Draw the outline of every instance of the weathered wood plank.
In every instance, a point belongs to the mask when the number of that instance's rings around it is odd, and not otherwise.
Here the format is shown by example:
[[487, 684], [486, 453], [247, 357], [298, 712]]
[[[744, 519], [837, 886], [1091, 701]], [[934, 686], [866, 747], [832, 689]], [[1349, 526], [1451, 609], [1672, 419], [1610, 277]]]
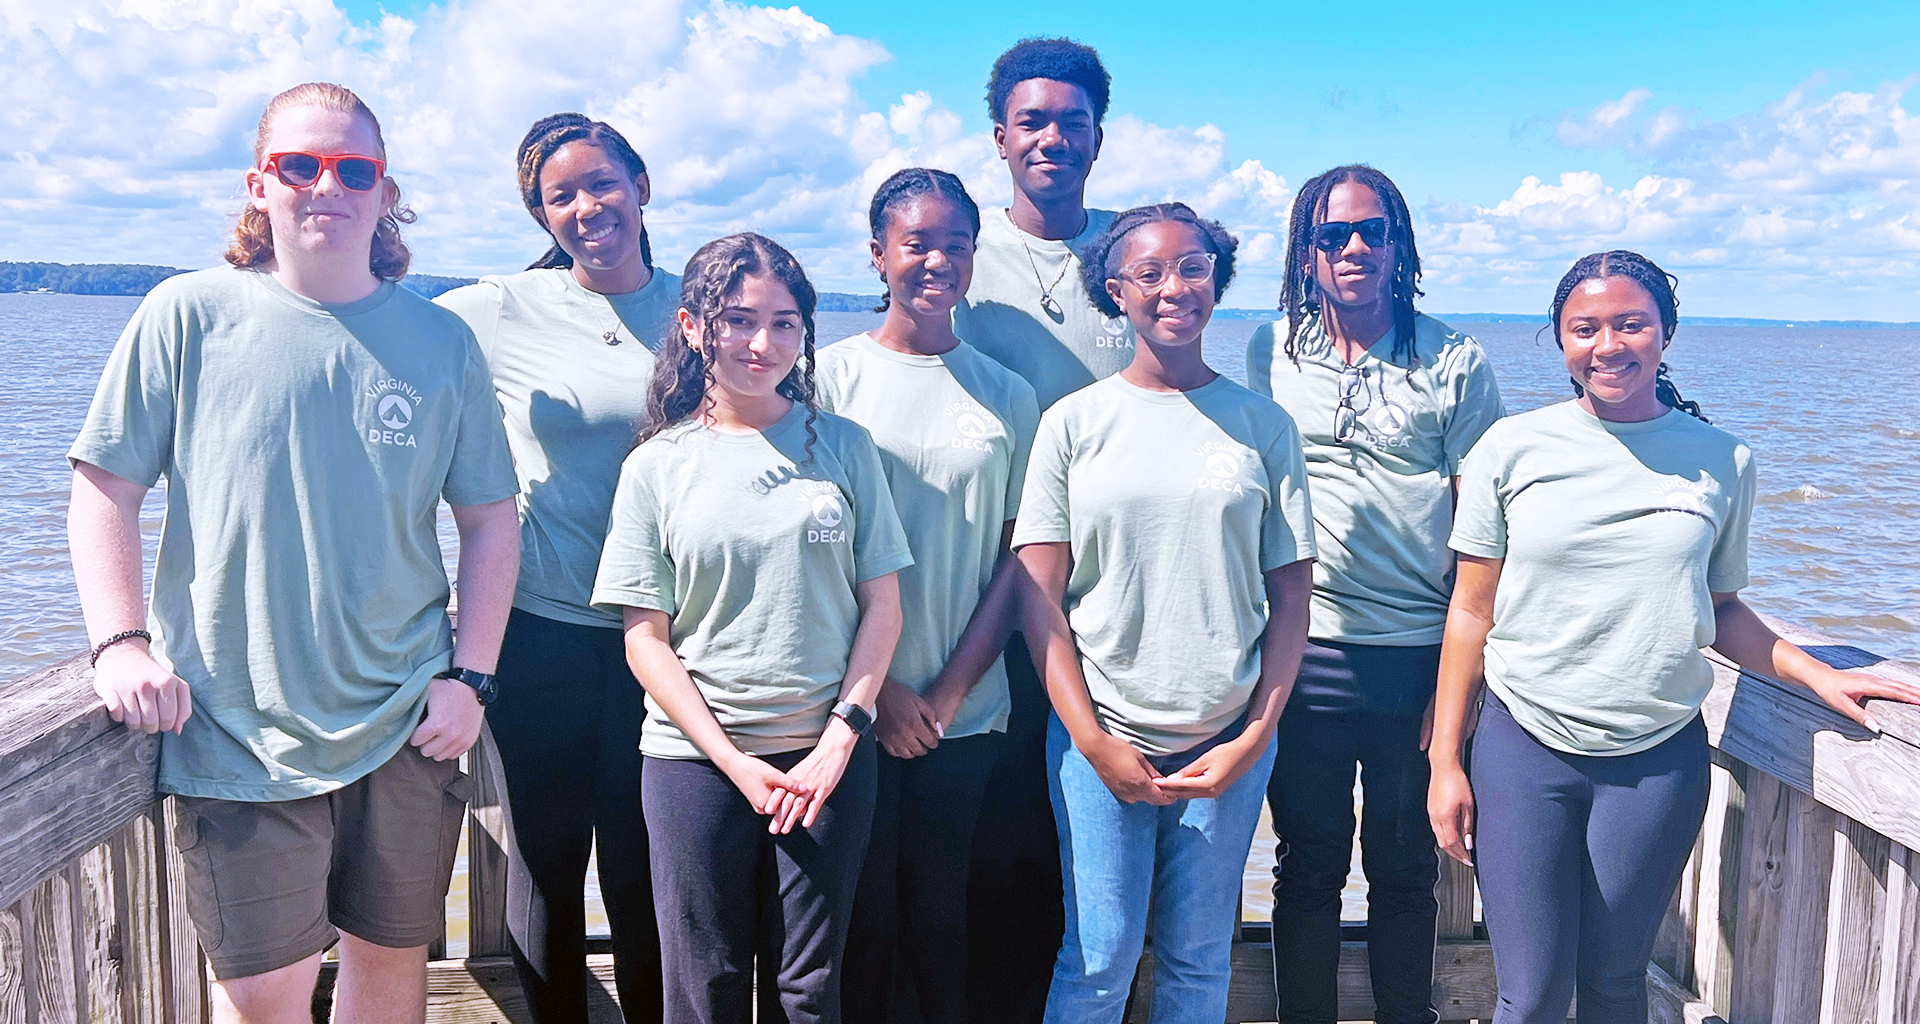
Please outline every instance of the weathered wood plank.
[[[1877, 737], [1821, 703], [1807, 691], [1751, 674], [1739, 674], [1723, 661], [1716, 664], [1716, 682], [1702, 709], [1711, 741], [1720, 751], [1776, 778], [1911, 848], [1920, 845], [1920, 801], [1912, 798], [1920, 789], [1920, 748], [1887, 723], [1898, 721], [1904, 731], [1908, 709], [1878, 701], [1871, 710], [1888, 730]], [[1893, 662], [1873, 666], [1876, 671], [1899, 667]]]
[[73, 869], [77, 949], [76, 961], [80, 968], [79, 981], [84, 998], [83, 1016], [93, 1024], [124, 1024], [123, 979], [121, 969], [121, 941], [117, 933], [110, 847], [104, 845], [86, 853]]
[[49, 877], [32, 891], [27, 902], [31, 905], [32, 927], [28, 932], [27, 959], [32, 984], [29, 993], [29, 1020], [50, 1024], [76, 1021], [80, 996], [78, 989], [74, 956], [73, 922], [70, 883], [62, 871]]
[[162, 1017], [159, 900], [157, 892], [159, 865], [154, 856], [151, 818], [141, 814], [109, 843], [114, 859], [114, 913], [122, 950], [123, 1016], [127, 1024], [166, 1024]]
[[[1492, 1017], [1496, 998], [1491, 947], [1487, 941], [1442, 941], [1438, 944], [1435, 964], [1434, 999], [1442, 1021]], [[1277, 1011], [1272, 983], [1272, 946], [1262, 942], [1239, 942], [1233, 947], [1233, 972], [1226, 1021], [1231, 1022], [1274, 1021]], [[1375, 1012], [1365, 942], [1342, 942], [1338, 981], [1341, 1020], [1371, 1020]], [[1135, 992], [1146, 990], [1153, 963], [1150, 948], [1139, 967]], [[1144, 1022], [1150, 1009], [1148, 999], [1136, 997], [1127, 1018], [1128, 1022]]]
[[1780, 944], [1780, 925], [1784, 915], [1782, 892], [1788, 876], [1788, 836], [1790, 811], [1786, 797], [1793, 792], [1778, 780], [1761, 772], [1748, 772], [1744, 792], [1739, 888], [1731, 890], [1736, 902], [1722, 916], [1732, 916], [1732, 965], [1728, 995], [1729, 1019], [1741, 1021], [1767, 1021], [1773, 1016], [1775, 958]]
[[1437, 934], [1440, 939], [1472, 939], [1475, 934], [1475, 917], [1474, 913], [1475, 881], [1473, 869], [1443, 854], [1439, 854], [1439, 877], [1436, 889], [1438, 903]]
[[467, 826], [468, 842], [468, 958], [504, 955], [509, 952], [506, 917], [508, 852], [512, 847], [512, 821], [507, 802], [504, 772], [489, 730], [483, 728], [482, 734], [467, 756], [468, 773], [473, 777], [474, 789]]
[[151, 807], [148, 813], [155, 834], [153, 846], [157, 868], [156, 887], [162, 986], [162, 1015], [167, 1024], [201, 1024], [208, 1019], [207, 978], [204, 959], [186, 905], [186, 882], [178, 854], [172, 844], [173, 828], [177, 821], [175, 801], [171, 798]]
[[[509, 957], [490, 957], [430, 962], [429, 968], [427, 1024], [533, 1024]], [[607, 954], [588, 955], [587, 965], [599, 987], [589, 989], [588, 1024], [623, 1024], [614, 991], [612, 957]], [[326, 1024], [338, 965], [330, 962], [323, 964], [314, 1002], [314, 1024]]]
[[109, 839], [153, 801], [158, 746], [152, 738], [117, 727], [94, 736], [62, 757], [0, 792], [0, 905], [7, 905], [85, 851]]
[[1734, 763], [1730, 769], [1717, 761], [1710, 769], [1710, 793], [1704, 826], [1695, 934], [1693, 987], [1699, 998], [1720, 1014], [1728, 1011], [1731, 993], [1733, 962], [1733, 902], [1740, 890], [1741, 847], [1744, 818], [1744, 766]]
[[1880, 1019], [1888, 1024], [1920, 1024], [1920, 853], [1895, 845], [1889, 860], [1887, 926], [1881, 982]]
[[[1816, 629], [1767, 616], [1761, 616], [1778, 634], [1801, 647], [1813, 656], [1834, 667], [1844, 669], [1863, 669], [1873, 674], [1920, 685], [1920, 665], [1887, 659], [1860, 648], [1849, 645]], [[1882, 725], [1887, 735], [1904, 740], [1911, 745], [1920, 746], [1920, 707], [1891, 701], [1875, 699], [1868, 702], [1866, 709]]]
[[27, 999], [25, 931], [21, 908], [17, 906], [0, 907], [0, 1024], [26, 1024]]
[[1727, 1020], [1717, 1014], [1705, 1003], [1695, 998], [1689, 990], [1670, 976], [1656, 964], [1649, 968], [1648, 986], [1649, 1004], [1649, 1024], [1727, 1024]]
[[1877, 1016], [1888, 864], [1892, 843], [1855, 821], [1844, 819], [1833, 835], [1834, 863], [1828, 913], [1829, 919], [1819, 1024], [1864, 1024]]
[[1839, 822], [1837, 813], [1798, 791], [1783, 787], [1787, 828], [1785, 847], [1786, 875], [1779, 896], [1781, 911], [1778, 927], [1778, 946], [1772, 971], [1773, 995], [1771, 1021], [1775, 1024], [1805, 1024], [1818, 1019], [1827, 932], [1828, 897], [1833, 875], [1833, 833]]
[[83, 654], [22, 678], [0, 681], [0, 793], [34, 775], [100, 735], [123, 727], [111, 721], [91, 687], [91, 671]]

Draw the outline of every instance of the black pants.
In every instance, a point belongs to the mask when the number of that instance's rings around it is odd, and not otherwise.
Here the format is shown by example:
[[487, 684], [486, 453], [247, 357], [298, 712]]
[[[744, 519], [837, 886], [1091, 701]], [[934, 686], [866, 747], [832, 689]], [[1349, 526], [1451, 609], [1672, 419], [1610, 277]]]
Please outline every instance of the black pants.
[[[769, 818], [758, 813], [711, 761], [647, 758], [642, 790], [653, 846], [652, 868], [663, 949], [668, 1024], [748, 1024], [755, 1019], [753, 1000], [756, 955], [760, 960], [759, 1024], [837, 1024], [840, 1019], [840, 968], [852, 906], [872, 818], [876, 780], [876, 744], [863, 738], [813, 827], [775, 836], [768, 832]], [[806, 754], [805, 750], [767, 756], [765, 762], [787, 771]]]
[[1058, 841], [1047, 783], [1046, 732], [1051, 706], [1021, 633], [1014, 633], [1004, 653], [1012, 704], [1008, 726], [975, 830], [968, 897], [967, 999], [969, 1019], [980, 1024], [1039, 1024], [1064, 930], [1064, 900]]
[[1576, 756], [1548, 749], [1516, 723], [1507, 709], [1490, 691], [1472, 742], [1471, 781], [1477, 807], [1474, 851], [1486, 922], [1494, 948], [1499, 997], [1495, 1024], [1559, 1024], [1577, 990], [1580, 1024], [1642, 1024], [1649, 1019], [1645, 975], [1657, 934], [1703, 821], [1708, 793], [1708, 746], [1704, 722], [1697, 716], [1679, 732], [1651, 749], [1620, 756]]
[[970, 854], [976, 821], [1001, 743], [1003, 734], [987, 733], [943, 741], [929, 753], [906, 760], [879, 752], [877, 792], [871, 838], [854, 905], [843, 974], [843, 1017], [850, 1024], [963, 1024], [967, 1018], [967, 897]]
[[655, 923], [646, 826], [640, 808], [642, 689], [627, 667], [620, 629], [563, 623], [516, 609], [510, 615], [498, 667], [499, 696], [487, 715], [505, 772], [518, 856], [510, 860], [508, 922], [513, 958], [536, 1024], [583, 1024], [588, 1018], [589, 979], [585, 972], [584, 882], [589, 858], [597, 839], [599, 884], [613, 939], [616, 988], [628, 1024], [655, 1024], [662, 1013], [660, 947]]
[[1377, 1020], [1383, 1024], [1429, 1024], [1438, 1019], [1431, 998], [1436, 919], [1437, 854], [1425, 807], [1430, 767], [1419, 744], [1421, 721], [1437, 680], [1439, 646], [1391, 647], [1310, 641], [1296, 686], [1278, 726], [1278, 752], [1267, 794], [1281, 853], [1275, 870], [1274, 971], [1281, 1021], [1285, 1024], [1329, 1024], [1339, 1019], [1337, 989], [1342, 888], [1349, 871], [1355, 826], [1353, 786], [1357, 765], [1363, 792], [1360, 832], [1363, 868], [1368, 882], [1367, 940]]

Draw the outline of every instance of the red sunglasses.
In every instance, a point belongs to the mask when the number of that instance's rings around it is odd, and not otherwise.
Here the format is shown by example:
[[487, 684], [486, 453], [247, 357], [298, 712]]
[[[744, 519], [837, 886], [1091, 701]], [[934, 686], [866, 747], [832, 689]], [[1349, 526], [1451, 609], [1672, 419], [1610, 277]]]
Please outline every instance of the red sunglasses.
[[331, 167], [338, 182], [347, 189], [362, 192], [369, 191], [378, 186], [384, 175], [385, 162], [377, 158], [360, 155], [326, 155], [303, 152], [283, 152], [269, 154], [261, 169], [273, 174], [290, 187], [303, 188], [311, 186]]

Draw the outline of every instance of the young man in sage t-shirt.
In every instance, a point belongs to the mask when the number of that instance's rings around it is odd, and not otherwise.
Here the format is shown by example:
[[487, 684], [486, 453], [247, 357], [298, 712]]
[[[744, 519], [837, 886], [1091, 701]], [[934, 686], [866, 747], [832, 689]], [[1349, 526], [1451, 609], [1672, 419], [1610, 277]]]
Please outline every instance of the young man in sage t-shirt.
[[[1085, 290], [1079, 253], [1113, 218], [1113, 213], [1084, 207], [1085, 182], [1100, 149], [1111, 80], [1093, 49], [1065, 39], [1029, 38], [1017, 43], [996, 60], [987, 91], [998, 154], [1007, 164], [1015, 195], [1009, 208], [983, 210], [971, 285], [953, 315], [955, 332], [967, 343], [1029, 381], [1042, 412], [1066, 395], [1117, 372], [1132, 360], [1134, 331], [1124, 318], [1108, 318], [1093, 307]], [[1045, 778], [1045, 730], [1049, 705], [1021, 634], [1015, 633], [1005, 657], [1012, 706], [1001, 756], [976, 830], [969, 896], [969, 1011], [974, 1020], [1039, 1021], [1063, 929], [1059, 853]]]
[[[398, 200], [373, 114], [341, 86], [307, 84], [270, 102], [247, 183], [250, 197], [224, 267], [170, 278], [148, 296], [117, 343], [70, 458], [75, 468], [69, 527], [75, 575], [95, 655], [95, 686], [115, 719], [161, 738], [159, 789], [175, 796], [188, 908], [214, 974], [213, 1017], [219, 1022], [305, 1019], [323, 951], [338, 940], [341, 965], [335, 1006], [342, 1020], [423, 1021], [426, 945], [439, 935], [466, 790], [455, 760], [478, 736], [517, 567], [516, 483], [487, 366], [460, 319], [396, 285], [409, 257], [389, 219]], [[139, 510], [144, 493], [164, 475], [168, 502], [148, 612], [141, 609]], [[461, 631], [454, 641], [434, 519], [444, 498], [460, 530]]]

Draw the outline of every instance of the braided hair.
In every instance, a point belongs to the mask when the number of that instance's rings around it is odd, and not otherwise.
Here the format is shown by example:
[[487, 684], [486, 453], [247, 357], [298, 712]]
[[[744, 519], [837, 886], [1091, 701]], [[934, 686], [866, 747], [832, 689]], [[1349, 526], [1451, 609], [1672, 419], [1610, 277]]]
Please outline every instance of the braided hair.
[[1208, 252], [1214, 255], [1214, 299], [1217, 303], [1235, 274], [1235, 257], [1238, 241], [1217, 222], [1200, 216], [1184, 203], [1173, 202], [1136, 207], [1119, 214], [1081, 252], [1083, 282], [1091, 304], [1106, 317], [1119, 317], [1124, 314], [1107, 290], [1106, 282], [1118, 278], [1123, 239], [1134, 230], [1151, 223], [1169, 221], [1189, 225]]
[[[1561, 317], [1564, 304], [1575, 287], [1588, 280], [1609, 277], [1624, 277], [1642, 286], [1654, 300], [1660, 317], [1663, 345], [1670, 341], [1677, 329], [1677, 279], [1641, 254], [1623, 249], [1586, 255], [1578, 260], [1561, 280], [1556, 290], [1549, 313], [1556, 346], [1561, 347], [1560, 339]], [[1710, 423], [1697, 402], [1688, 400], [1681, 395], [1666, 363], [1662, 360], [1656, 371], [1655, 395], [1662, 404]], [[1570, 378], [1576, 396], [1584, 396], [1585, 391], [1577, 381]]]
[[[917, 167], [896, 171], [877, 188], [869, 207], [869, 220], [873, 240], [884, 244], [884, 235], [895, 206], [921, 195], [934, 195], [942, 197], [959, 209], [971, 225], [976, 239], [981, 226], [981, 217], [977, 206], [958, 177], [946, 171]], [[889, 310], [891, 299], [890, 293], [883, 291], [880, 303], [872, 311], [879, 313]], [[881, 275], [884, 284], [885, 276], [883, 271]]]
[[1314, 236], [1316, 228], [1324, 221], [1329, 198], [1336, 185], [1352, 183], [1372, 189], [1385, 209], [1389, 242], [1395, 257], [1389, 277], [1394, 336], [1391, 352], [1393, 360], [1410, 368], [1417, 365], [1414, 298], [1425, 294], [1417, 287], [1421, 271], [1408, 205], [1394, 183], [1382, 172], [1364, 163], [1333, 168], [1307, 181], [1295, 197], [1290, 218], [1284, 280], [1279, 307], [1287, 316], [1288, 328], [1284, 351], [1298, 365], [1297, 337], [1307, 318], [1321, 314], [1321, 299], [1316, 291]]
[[[535, 122], [517, 148], [516, 157], [519, 190], [526, 208], [543, 230], [549, 230], [541, 213], [540, 176], [545, 164], [561, 147], [573, 142], [584, 141], [601, 149], [635, 181], [647, 171], [644, 161], [621, 133], [609, 125], [576, 113], [557, 113], [542, 118]], [[574, 261], [555, 240], [546, 252], [526, 269], [570, 268]], [[640, 250], [643, 263], [650, 270], [654, 267], [648, 234], [643, 222], [640, 233]]]
[[803, 349], [793, 368], [778, 385], [775, 392], [807, 408], [805, 457], [811, 460], [816, 440], [817, 387], [814, 373], [816, 293], [796, 259], [784, 247], [756, 233], [745, 232], [714, 240], [701, 247], [689, 260], [682, 280], [680, 307], [699, 324], [699, 345], [671, 339], [658, 354], [635, 447], [697, 413], [714, 384], [710, 354], [726, 304], [746, 276], [766, 274], [788, 288], [797, 304], [803, 325]]

